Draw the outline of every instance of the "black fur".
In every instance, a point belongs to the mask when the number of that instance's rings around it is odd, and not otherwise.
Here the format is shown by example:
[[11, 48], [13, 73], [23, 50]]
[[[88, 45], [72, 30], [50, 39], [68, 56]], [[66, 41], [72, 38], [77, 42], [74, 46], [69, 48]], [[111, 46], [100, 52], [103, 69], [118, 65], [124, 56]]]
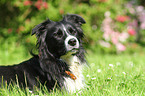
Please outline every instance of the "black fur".
[[[77, 38], [79, 42], [79, 49], [77, 49], [78, 51], [74, 54], [72, 55], [76, 55], [81, 61], [81, 62], [85, 62], [85, 58], [84, 55], [85, 51], [82, 45], [82, 39], [84, 36], [83, 32], [81, 28], [81, 25], [85, 23], [85, 20], [81, 17], [77, 15], [73, 14], [69, 14], [65, 16], [64, 16], [63, 20], [58, 22], [56, 22], [49, 20], [49, 19], [38, 25], [32, 30], [32, 35], [36, 34], [37, 38], [37, 46], [39, 51], [39, 55], [35, 55], [30, 59], [17, 65], [9, 66], [0, 66], [0, 82], [4, 81], [7, 81], [8, 85], [12, 80], [12, 82], [16, 82], [17, 81], [16, 78], [17, 78], [20, 85], [24, 87], [28, 87], [33, 90], [34, 86], [40, 87], [40, 82], [42, 85], [46, 85], [46, 86], [48, 89], [49, 90], [53, 89], [56, 82], [57, 80], [57, 84], [61, 89], [64, 85], [63, 86], [64, 81], [64, 77], [70, 77], [64, 72], [66, 71], [70, 71], [69, 68], [69, 64], [67, 64], [64, 60], [60, 59], [60, 57], [68, 53], [68, 52], [65, 47], [64, 41], [67, 36], [66, 35], [63, 31], [62, 25], [60, 24], [63, 24], [70, 33], [71, 34]], [[72, 32], [75, 31], [74, 33]]]

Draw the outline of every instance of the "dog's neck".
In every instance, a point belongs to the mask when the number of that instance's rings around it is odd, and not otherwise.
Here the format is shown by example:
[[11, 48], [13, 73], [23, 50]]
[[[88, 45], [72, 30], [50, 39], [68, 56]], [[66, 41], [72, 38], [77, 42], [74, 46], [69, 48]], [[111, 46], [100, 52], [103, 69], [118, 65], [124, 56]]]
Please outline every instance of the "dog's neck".
[[61, 58], [65, 63], [66, 61], [66, 63], [69, 67], [69, 69], [72, 73], [74, 76], [79, 77], [78, 75], [81, 73], [82, 67], [79, 67], [83, 65], [80, 63], [82, 63], [76, 55], [71, 55], [73, 54], [69, 53], [63, 56], [61, 56]]
[[71, 55], [73, 54], [71, 52], [67, 53], [67, 54], [60, 57], [60, 59], [62, 59], [64, 61], [70, 66], [74, 65], [74, 63], [75, 63], [79, 64], [80, 62], [81, 61], [77, 59], [79, 58], [75, 55]]
[[67, 63], [69, 65], [71, 65], [71, 60], [73, 57], [71, 53], [68, 53], [68, 54], [61, 56], [60, 59], [61, 59]]

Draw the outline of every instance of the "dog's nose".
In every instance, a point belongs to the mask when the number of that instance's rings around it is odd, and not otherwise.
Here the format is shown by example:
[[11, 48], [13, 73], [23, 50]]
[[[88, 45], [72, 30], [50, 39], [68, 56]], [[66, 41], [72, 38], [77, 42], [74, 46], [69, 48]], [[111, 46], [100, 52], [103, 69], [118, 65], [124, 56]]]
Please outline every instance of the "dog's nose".
[[75, 46], [77, 41], [75, 41], [77, 40], [73, 38], [69, 40], [68, 43], [69, 45], [74, 46]]

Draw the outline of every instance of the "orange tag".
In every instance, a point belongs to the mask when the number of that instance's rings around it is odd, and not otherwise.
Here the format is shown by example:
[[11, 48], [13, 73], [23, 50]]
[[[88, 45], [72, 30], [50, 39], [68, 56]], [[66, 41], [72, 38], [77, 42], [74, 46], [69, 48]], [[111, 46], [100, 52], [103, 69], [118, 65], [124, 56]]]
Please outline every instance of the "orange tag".
[[65, 73], [71, 77], [71, 79], [76, 80], [77, 79], [76, 76], [69, 71], [65, 71]]

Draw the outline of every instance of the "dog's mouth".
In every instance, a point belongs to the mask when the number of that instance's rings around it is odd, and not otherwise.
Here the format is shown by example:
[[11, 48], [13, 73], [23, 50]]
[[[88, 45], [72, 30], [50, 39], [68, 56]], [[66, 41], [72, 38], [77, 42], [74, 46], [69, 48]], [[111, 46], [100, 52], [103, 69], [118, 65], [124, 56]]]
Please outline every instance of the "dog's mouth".
[[72, 53], [72, 55], [74, 55], [79, 52], [77, 51], [80, 49], [76, 48], [74, 48], [70, 50], [69, 49], [68, 53]]
[[74, 48], [72, 49], [67, 51], [66, 54], [61, 56], [60, 58], [66, 61], [70, 60], [68, 59], [75, 55], [79, 52], [79, 48]]

